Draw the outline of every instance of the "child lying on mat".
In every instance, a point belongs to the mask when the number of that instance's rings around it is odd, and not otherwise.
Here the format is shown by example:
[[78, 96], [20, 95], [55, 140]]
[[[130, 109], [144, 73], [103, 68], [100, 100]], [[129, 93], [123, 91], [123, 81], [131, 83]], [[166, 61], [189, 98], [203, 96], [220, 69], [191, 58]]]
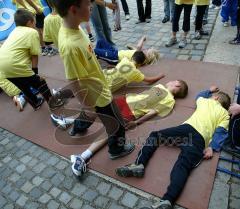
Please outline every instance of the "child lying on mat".
[[[167, 145], [175, 145], [181, 147], [181, 152], [171, 172], [170, 179], [170, 183], [161, 201], [151, 207], [158, 209], [172, 209], [176, 200], [181, 193], [191, 171], [201, 163], [202, 159], [210, 159], [213, 155], [213, 150], [219, 151], [220, 148], [227, 136], [227, 131], [229, 120], [228, 110], [231, 101], [229, 96], [225, 93], [219, 91], [215, 86], [209, 90], [202, 92], [197, 96], [196, 101], [197, 106], [195, 111], [191, 117], [181, 125], [179, 126], [152, 132], [146, 141], [145, 144], [139, 152], [135, 163], [120, 167], [116, 169], [117, 175], [124, 177], [143, 177], [148, 162], [156, 150], [161, 144]], [[148, 207], [143, 207], [144, 209], [148, 209]]]
[[[183, 98], [187, 95], [188, 91], [188, 86], [184, 81], [180, 80], [170, 81], [164, 86], [160, 84], [154, 86], [149, 89], [138, 94], [128, 94], [125, 96], [119, 97], [114, 100], [116, 104], [119, 108], [121, 116], [123, 117], [126, 123], [126, 129], [131, 128], [136, 126], [148, 120], [157, 115], [164, 117], [168, 115], [172, 110], [174, 106], [175, 102], [174, 97]], [[85, 151], [80, 155], [72, 155], [71, 158], [73, 164], [72, 167], [73, 173], [78, 176], [81, 176], [85, 171], [86, 163], [91, 157], [95, 153], [104, 145], [107, 143], [107, 139], [105, 139], [94, 143]], [[79, 128], [74, 132], [81, 132], [86, 130], [83, 127], [82, 121], [77, 120], [76, 119], [74, 123], [76, 128]], [[61, 120], [62, 125], [64, 124], [64, 120], [60, 118], [54, 122], [59, 125]], [[111, 157], [112, 160], [116, 158]]]
[[160, 56], [159, 52], [156, 49], [152, 48], [145, 50], [143, 50], [143, 46], [145, 41], [146, 41], [146, 37], [145, 36], [140, 39], [140, 40], [136, 48], [132, 47], [131, 46], [131, 50], [119, 50], [119, 51], [110, 44], [105, 40], [99, 40], [96, 45], [96, 47], [94, 50], [95, 53], [98, 58], [106, 61], [111, 64], [117, 64], [117, 63], [122, 61], [123, 58], [127, 58], [135, 64], [137, 68], [141, 66], [149, 64], [153, 64], [157, 62], [159, 60]]

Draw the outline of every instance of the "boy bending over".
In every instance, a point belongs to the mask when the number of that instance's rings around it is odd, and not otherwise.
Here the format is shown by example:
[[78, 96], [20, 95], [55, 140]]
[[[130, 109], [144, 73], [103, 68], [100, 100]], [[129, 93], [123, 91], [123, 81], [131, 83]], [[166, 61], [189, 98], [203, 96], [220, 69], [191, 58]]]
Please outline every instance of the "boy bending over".
[[[139, 177], [143, 177], [147, 165], [152, 156], [161, 143], [179, 144], [181, 151], [171, 172], [170, 179], [170, 183], [165, 194], [160, 202], [152, 207], [158, 209], [172, 209], [175, 202], [181, 193], [190, 174], [193, 168], [200, 164], [202, 158], [209, 159], [213, 156], [213, 150], [219, 151], [220, 147], [227, 136], [227, 131], [229, 120], [228, 109], [230, 105], [230, 98], [225, 92], [216, 92], [217, 88], [213, 87], [210, 91], [201, 92], [197, 97], [196, 103], [197, 105], [196, 109], [192, 116], [180, 126], [174, 127], [152, 132], [147, 139], [145, 144], [139, 152], [136, 160], [134, 164], [127, 165], [116, 169], [117, 176], [128, 177], [132, 176]], [[141, 209], [148, 209], [146, 206]], [[187, 137], [188, 142], [185, 141]]]

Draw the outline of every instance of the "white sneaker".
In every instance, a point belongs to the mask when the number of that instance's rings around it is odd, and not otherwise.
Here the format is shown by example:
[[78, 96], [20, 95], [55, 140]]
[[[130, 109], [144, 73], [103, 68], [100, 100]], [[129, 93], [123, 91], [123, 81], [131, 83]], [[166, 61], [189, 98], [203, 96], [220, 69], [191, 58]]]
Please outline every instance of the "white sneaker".
[[52, 89], [52, 93], [54, 97], [61, 89], [62, 88], [58, 88], [56, 89]]
[[13, 99], [14, 102], [20, 112], [23, 111], [24, 107], [26, 103], [26, 101], [23, 95], [16, 95], [18, 96], [14, 96]]
[[67, 129], [71, 124], [73, 124], [74, 120], [73, 118], [72, 122], [70, 121], [66, 121], [66, 119], [64, 117], [55, 115], [53, 114], [50, 115], [51, 120], [54, 125], [63, 129]]
[[79, 177], [83, 175], [83, 174], [87, 172], [87, 165], [88, 165], [83, 158], [79, 155], [71, 155], [70, 157], [71, 159], [72, 164], [73, 162], [72, 166], [72, 170], [75, 175]]
[[125, 19], [128, 20], [130, 20], [130, 15], [128, 13], [126, 16], [125, 14]]
[[223, 22], [223, 26], [226, 27], [230, 26], [229, 25], [229, 23], [227, 22]]

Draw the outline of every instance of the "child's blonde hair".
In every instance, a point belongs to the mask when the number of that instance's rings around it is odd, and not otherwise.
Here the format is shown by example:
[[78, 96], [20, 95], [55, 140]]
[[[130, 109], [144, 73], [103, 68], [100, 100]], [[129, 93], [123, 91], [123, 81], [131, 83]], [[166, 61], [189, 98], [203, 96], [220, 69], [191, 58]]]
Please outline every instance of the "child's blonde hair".
[[145, 64], [151, 65], [156, 63], [156, 62], [160, 60], [160, 54], [156, 49], [152, 48], [151, 47], [148, 51], [146, 59]]

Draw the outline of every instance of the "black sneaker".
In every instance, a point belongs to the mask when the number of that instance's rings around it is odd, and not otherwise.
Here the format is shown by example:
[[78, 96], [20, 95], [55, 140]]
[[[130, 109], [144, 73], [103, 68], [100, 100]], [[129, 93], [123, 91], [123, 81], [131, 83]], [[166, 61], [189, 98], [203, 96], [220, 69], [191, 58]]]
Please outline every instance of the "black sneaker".
[[70, 129], [69, 134], [70, 136], [74, 136], [78, 133], [81, 134], [87, 131], [87, 130], [93, 123], [91, 122], [79, 119], [75, 119], [74, 122], [73, 127]]
[[109, 153], [110, 160], [111, 159], [113, 160], [121, 157], [123, 157], [129, 154], [135, 149], [135, 145], [133, 144], [132, 144], [128, 143], [130, 144], [125, 144], [123, 149], [124, 150], [118, 153], [113, 153], [115, 154]]
[[137, 164], [130, 164], [122, 167], [120, 167], [115, 170], [117, 175], [123, 177], [136, 177], [140, 178], [144, 176], [144, 168], [143, 164], [135, 165]]
[[41, 106], [44, 102], [44, 98], [40, 97], [38, 97], [38, 102], [35, 107], [33, 107], [35, 111], [39, 109], [40, 109]]
[[170, 19], [169, 17], [164, 17], [162, 21], [162, 23], [165, 23], [171, 20]]

